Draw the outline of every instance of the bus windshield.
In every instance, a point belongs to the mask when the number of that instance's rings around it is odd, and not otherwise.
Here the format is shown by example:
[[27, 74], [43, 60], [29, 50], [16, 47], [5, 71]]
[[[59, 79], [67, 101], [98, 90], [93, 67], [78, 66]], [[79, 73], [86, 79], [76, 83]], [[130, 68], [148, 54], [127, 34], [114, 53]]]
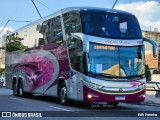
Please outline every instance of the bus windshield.
[[144, 66], [144, 51], [142, 46], [127, 47], [111, 46], [99, 44], [94, 43], [90, 43], [90, 50], [88, 56], [88, 72], [93, 73], [105, 75], [109, 76], [124, 77], [134, 76], [138, 75], [142, 75], [145, 73]]
[[135, 16], [133, 15], [125, 14], [111, 13], [104, 11], [82, 11], [81, 13], [83, 29], [83, 33], [90, 35], [103, 37], [119, 39], [141, 39], [142, 37], [141, 30], [138, 22]]

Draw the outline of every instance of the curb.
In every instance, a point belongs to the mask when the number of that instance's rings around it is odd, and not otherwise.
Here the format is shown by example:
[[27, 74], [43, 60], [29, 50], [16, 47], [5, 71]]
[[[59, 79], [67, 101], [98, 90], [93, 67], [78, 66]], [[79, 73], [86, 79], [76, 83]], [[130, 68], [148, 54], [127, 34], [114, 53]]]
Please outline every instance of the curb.
[[153, 106], [160, 107], [160, 103], [152, 101], [147, 100], [145, 101], [140, 103], [136, 103], [140, 105], [144, 105]]
[[148, 101], [150, 100], [139, 103], [135, 102], [137, 103], [132, 103], [130, 104], [140, 105], [144, 105], [151, 106], [160, 107], [160, 103], [159, 103], [152, 101]]
[[144, 103], [145, 104], [158, 105], [160, 105], [160, 103], [152, 101], [144, 101], [142, 104]]
[[7, 89], [9, 89], [5, 86], [0, 86], [0, 88]]

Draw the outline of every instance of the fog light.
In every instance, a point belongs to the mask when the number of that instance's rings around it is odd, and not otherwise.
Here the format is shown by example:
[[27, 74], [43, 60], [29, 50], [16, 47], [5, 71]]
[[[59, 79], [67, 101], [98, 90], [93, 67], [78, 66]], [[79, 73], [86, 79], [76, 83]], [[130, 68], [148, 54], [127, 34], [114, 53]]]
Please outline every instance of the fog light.
[[90, 100], [93, 96], [90, 94], [88, 94], [87, 98], [88, 97]]

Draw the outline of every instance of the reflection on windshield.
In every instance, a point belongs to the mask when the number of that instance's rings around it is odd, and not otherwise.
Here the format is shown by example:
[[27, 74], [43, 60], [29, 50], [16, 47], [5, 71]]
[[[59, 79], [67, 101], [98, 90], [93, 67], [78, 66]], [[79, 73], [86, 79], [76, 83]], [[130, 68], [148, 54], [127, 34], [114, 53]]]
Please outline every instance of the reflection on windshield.
[[83, 31], [85, 34], [97, 36], [113, 38], [134, 39], [138, 39], [142, 37], [140, 27], [137, 20], [135, 16], [131, 15], [122, 14], [112, 13], [108, 13], [105, 11], [98, 12], [96, 11], [88, 11], [86, 12], [84, 11], [81, 13], [82, 17]]
[[88, 72], [96, 73], [101, 74], [112, 75], [121, 77], [125, 77], [129, 76], [138, 75], [144, 74], [144, 54], [142, 48], [142, 46], [130, 47], [118, 47], [103, 45], [91, 43], [90, 46], [90, 50], [88, 62]]

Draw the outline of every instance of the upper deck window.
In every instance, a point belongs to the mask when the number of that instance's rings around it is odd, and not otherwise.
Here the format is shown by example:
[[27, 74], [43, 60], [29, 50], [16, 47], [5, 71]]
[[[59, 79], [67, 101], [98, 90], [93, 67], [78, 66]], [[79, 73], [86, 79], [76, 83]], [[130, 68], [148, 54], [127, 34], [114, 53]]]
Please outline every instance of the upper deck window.
[[80, 15], [78, 11], [70, 11], [72, 12], [68, 12], [64, 14], [63, 13], [63, 18], [65, 30], [66, 37], [68, 38], [71, 34], [72, 33], [81, 32], [81, 22]]
[[141, 30], [138, 22], [135, 16], [133, 15], [126, 14], [112, 13], [104, 11], [83, 11], [81, 12], [83, 28], [83, 33], [90, 35], [104, 37], [119, 39], [137, 39], [142, 38]]

